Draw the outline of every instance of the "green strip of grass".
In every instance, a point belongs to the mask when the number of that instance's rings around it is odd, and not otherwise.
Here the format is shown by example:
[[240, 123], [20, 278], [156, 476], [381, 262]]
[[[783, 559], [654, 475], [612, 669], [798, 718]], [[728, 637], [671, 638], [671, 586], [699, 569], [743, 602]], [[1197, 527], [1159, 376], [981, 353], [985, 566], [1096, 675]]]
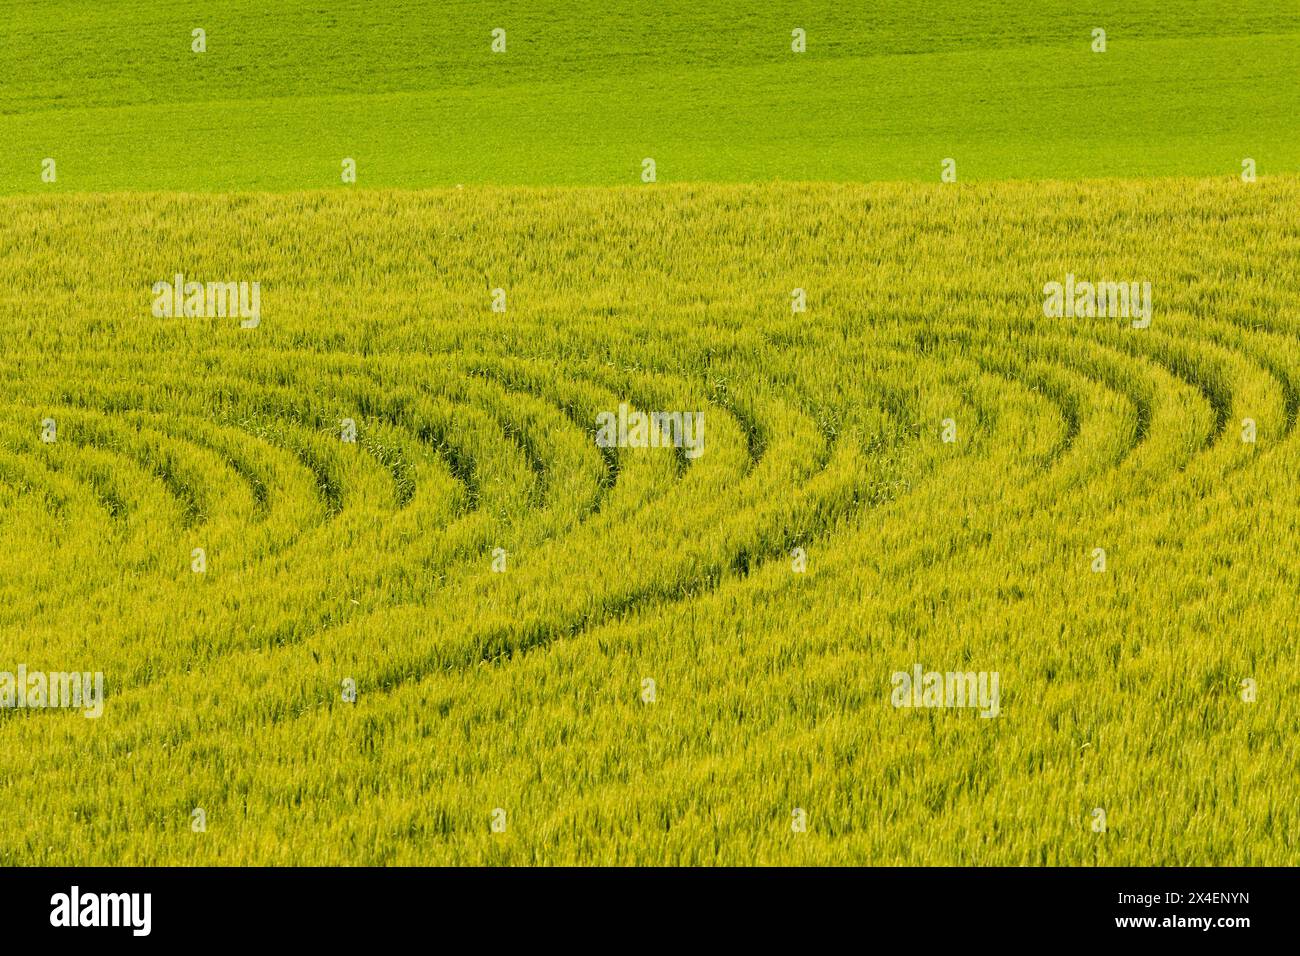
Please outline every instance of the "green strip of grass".
[[[655, 158], [660, 181], [937, 179], [942, 158], [955, 158], [960, 179], [1234, 175], [1248, 156], [1264, 174], [1300, 171], [1300, 12], [1275, 4], [1204, 3], [1178, 13], [1150, 4], [1103, 4], [1083, 13], [1052, 2], [1026, 12], [1007, 2], [941, 3], [912, 16], [893, 3], [871, 11], [825, 13], [797, 3], [737, 14], [717, 3], [638, 5], [615, 13], [579, 0], [547, 7], [450, 5], [433, 13], [403, 3], [378, 11], [350, 2], [260, 10], [243, 4], [181, 10], [151, 0], [94, 7], [10, 5], [16, 27], [0, 41], [0, 58], [13, 78], [0, 97], [0, 194], [52, 190], [289, 190], [339, 185], [343, 157], [357, 160], [359, 186], [414, 187], [468, 183], [608, 185], [639, 182], [643, 158]], [[207, 29], [207, 53], [190, 52], [190, 28]], [[790, 29], [808, 30], [808, 52], [790, 52]], [[507, 53], [490, 52], [491, 28], [507, 28]], [[1092, 26], [1108, 29], [1106, 53], [1091, 51]], [[57, 182], [42, 182], [41, 161], [57, 160]]]

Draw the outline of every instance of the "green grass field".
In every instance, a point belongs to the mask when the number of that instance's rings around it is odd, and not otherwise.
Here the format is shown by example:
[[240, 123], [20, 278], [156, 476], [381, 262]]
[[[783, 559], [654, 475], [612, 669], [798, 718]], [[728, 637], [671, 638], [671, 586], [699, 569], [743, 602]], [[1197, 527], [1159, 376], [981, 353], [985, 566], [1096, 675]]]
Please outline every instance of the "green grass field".
[[[356, 159], [359, 186], [418, 188], [472, 183], [606, 185], [638, 183], [642, 159], [655, 158], [661, 182], [937, 180], [940, 159], [955, 158], [962, 179], [1233, 175], [1248, 156], [1267, 174], [1300, 172], [1300, 7], [1275, 0], [1181, 3], [987, 0], [858, 4], [764, 3], [756, 11], [725, 3], [666, 0], [620, 4], [617, 13], [585, 0], [548, 3], [392, 2], [173, 4], [136, 0], [99, 3], [3, 3], [11, 28], [0, 33], [0, 63], [8, 77], [0, 98], [0, 193], [39, 191], [41, 159], [57, 158], [59, 190], [297, 190], [340, 186], [340, 160]], [[190, 52], [193, 28], [206, 30], [207, 52]], [[1107, 30], [1106, 53], [1091, 51], [1093, 28]], [[506, 52], [492, 53], [492, 29], [506, 30]], [[806, 31], [806, 53], [791, 52], [794, 28]]]
[[[719, 3], [496, 5], [180, 5], [152, 2], [0, 6], [0, 65], [15, 79], [0, 92], [0, 823], [0, 864], [956, 864], [1180, 865], [1300, 863], [1296, 755], [1300, 322], [1300, 10], [1275, 3], [1041, 3], [886, 4], [859, 15], [782, 2], [740, 14]], [[600, 446], [597, 416], [619, 408], [705, 412], [704, 451]], [[1151, 283], [1151, 322], [1047, 315], [1044, 286], [1067, 278]], [[914, 668], [1000, 675], [1000, 710], [894, 706], [891, 679]], [[198, 281], [260, 282], [260, 319], [156, 314], [154, 285], [179, 273]], [[103, 715], [4, 704], [4, 672], [103, 672]], [[190, 53], [190, 28], [207, 29], [207, 52]], [[957, 159], [958, 182], [939, 182], [945, 157]], [[340, 181], [342, 158], [357, 160], [357, 183]], [[807, 29], [807, 52], [790, 50], [792, 28]]]

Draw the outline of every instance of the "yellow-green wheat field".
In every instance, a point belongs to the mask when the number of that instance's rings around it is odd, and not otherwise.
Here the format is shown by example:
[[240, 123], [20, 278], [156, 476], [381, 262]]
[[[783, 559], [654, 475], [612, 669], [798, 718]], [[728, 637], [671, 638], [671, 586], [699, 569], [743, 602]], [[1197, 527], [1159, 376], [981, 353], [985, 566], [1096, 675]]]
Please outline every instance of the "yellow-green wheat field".
[[[0, 864], [1298, 864], [1297, 627], [1300, 374], [1300, 178], [1286, 176], [1031, 183], [500, 188], [271, 194], [73, 194], [0, 198], [0, 670], [102, 671], [107, 695], [97, 720], [70, 709], [0, 709]], [[624, 403], [632, 409], [704, 411], [704, 453], [597, 446], [595, 417]], [[198, 280], [259, 279], [261, 320], [154, 316], [152, 285], [180, 271]], [[1067, 277], [1151, 282], [1152, 322], [1045, 316], [1044, 285]], [[893, 706], [891, 674], [928, 670], [998, 672], [1001, 711]]]

